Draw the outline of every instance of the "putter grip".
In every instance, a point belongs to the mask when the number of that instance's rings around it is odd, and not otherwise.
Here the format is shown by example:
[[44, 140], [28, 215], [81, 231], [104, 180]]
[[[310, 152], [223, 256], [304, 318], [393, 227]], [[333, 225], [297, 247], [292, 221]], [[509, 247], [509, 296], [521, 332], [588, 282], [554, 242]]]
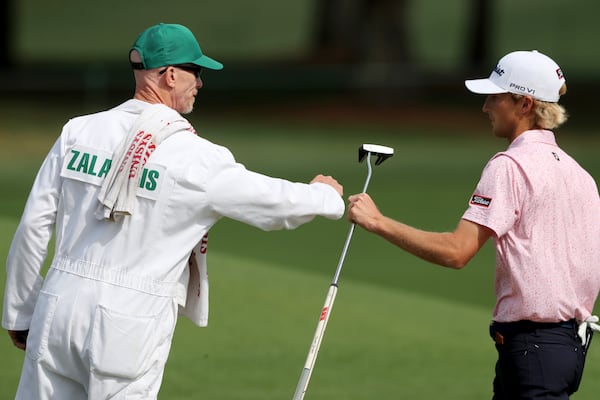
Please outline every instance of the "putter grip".
[[294, 395], [293, 400], [302, 400], [307, 389], [312, 372], [325, 331], [329, 317], [331, 313], [337, 292], [338, 286], [332, 283], [329, 288], [321, 313], [309, 351]]
[[306, 368], [305, 367], [302, 371], [296, 390], [295, 394], [294, 392], [293, 400], [302, 400], [304, 397], [305, 392], [307, 388], [309, 379], [310, 377], [310, 369]]

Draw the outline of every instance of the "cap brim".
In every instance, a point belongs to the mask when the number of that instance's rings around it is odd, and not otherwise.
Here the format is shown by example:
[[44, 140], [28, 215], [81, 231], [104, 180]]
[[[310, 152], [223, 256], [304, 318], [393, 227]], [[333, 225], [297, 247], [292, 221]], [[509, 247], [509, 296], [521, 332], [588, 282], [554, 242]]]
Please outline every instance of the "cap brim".
[[507, 91], [494, 83], [488, 78], [483, 78], [485, 79], [465, 80], [465, 85], [469, 91], [478, 94], [492, 94], [507, 93]]
[[223, 69], [223, 64], [203, 54], [200, 58], [196, 59], [193, 63], [204, 68], [207, 68], [213, 70], [219, 70]]

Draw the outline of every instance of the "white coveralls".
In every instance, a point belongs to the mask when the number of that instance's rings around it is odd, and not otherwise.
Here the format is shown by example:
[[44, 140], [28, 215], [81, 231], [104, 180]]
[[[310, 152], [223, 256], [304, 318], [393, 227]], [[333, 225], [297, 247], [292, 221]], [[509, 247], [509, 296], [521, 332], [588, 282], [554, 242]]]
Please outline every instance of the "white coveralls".
[[[292, 229], [319, 216], [338, 220], [344, 213], [344, 201], [333, 188], [324, 184], [295, 183], [254, 173], [235, 161], [229, 151], [189, 132], [177, 132], [160, 144], [148, 159], [137, 190], [134, 214], [115, 221], [100, 220], [95, 217], [100, 186], [109, 168], [114, 150], [147, 104], [137, 100], [130, 100], [110, 110], [70, 120], [47, 156], [36, 178], [9, 252], [2, 326], [10, 330], [29, 330], [25, 360], [17, 395], [17, 399], [152, 399], [157, 397], [178, 313], [182, 312], [200, 326], [207, 324], [208, 300], [205, 251], [207, 231], [222, 217], [228, 217], [265, 230]], [[55, 255], [45, 279], [40, 274], [54, 228], [55, 232]], [[196, 269], [187, 265], [194, 249]]]

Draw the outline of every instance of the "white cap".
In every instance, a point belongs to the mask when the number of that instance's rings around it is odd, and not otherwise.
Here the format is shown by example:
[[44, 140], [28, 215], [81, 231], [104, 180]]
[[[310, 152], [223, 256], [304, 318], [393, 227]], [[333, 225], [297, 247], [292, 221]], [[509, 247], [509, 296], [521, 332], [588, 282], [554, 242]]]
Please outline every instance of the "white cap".
[[549, 102], [558, 102], [560, 96], [559, 92], [566, 80], [559, 66], [549, 57], [537, 51], [517, 51], [509, 53], [499, 60], [497, 65], [491, 73], [489, 78], [464, 81], [467, 89], [474, 93], [483, 94], [513, 93], [523, 95], [528, 95], [539, 100]]

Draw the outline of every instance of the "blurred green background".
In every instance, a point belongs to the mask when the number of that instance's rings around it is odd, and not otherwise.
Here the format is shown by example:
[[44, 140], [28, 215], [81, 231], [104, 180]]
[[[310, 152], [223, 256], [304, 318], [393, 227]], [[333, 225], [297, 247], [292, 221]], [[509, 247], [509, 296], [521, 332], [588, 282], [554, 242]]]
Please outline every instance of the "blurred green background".
[[[334, 175], [345, 187], [346, 195], [361, 191], [367, 166], [357, 163], [357, 147], [365, 142], [394, 146], [397, 155], [375, 170], [369, 191], [386, 214], [427, 230], [453, 230], [488, 158], [507, 144], [492, 137], [486, 116], [479, 111], [484, 98], [466, 93], [463, 79], [488, 75], [496, 60], [508, 51], [534, 48], [549, 54], [562, 66], [570, 89], [563, 102], [572, 116], [558, 132], [559, 143], [598, 179], [600, 172], [593, 97], [600, 81], [600, 57], [593, 44], [600, 32], [596, 20], [600, 4], [593, 1], [468, 1], [440, 2], [432, 0], [380, 1], [202, 1], [137, 1], [14, 0], [6, 3], [0, 95], [0, 184], [4, 188], [0, 211], [0, 258], [5, 258], [31, 183], [44, 156], [66, 120], [73, 115], [112, 107], [131, 96], [133, 85], [125, 57], [137, 33], [159, 21], [183, 23], [195, 32], [205, 52], [225, 64], [224, 71], [207, 73], [191, 119], [201, 136], [230, 148], [238, 160], [257, 172], [306, 182], [319, 172]], [[493, 305], [493, 249], [489, 243], [463, 271], [451, 271], [417, 260], [380, 239], [356, 229], [340, 281], [340, 290], [305, 399], [490, 399], [495, 351], [486, 331]], [[265, 232], [225, 219], [211, 231], [209, 245], [211, 284], [211, 316], [209, 328], [199, 330], [183, 319], [179, 324], [160, 396], [165, 399], [291, 399], [350, 224], [319, 219], [290, 232]], [[23, 356], [6, 338], [0, 341], [0, 399], [13, 398]], [[582, 388], [575, 399], [592, 399], [600, 389], [600, 351], [592, 345]]]

